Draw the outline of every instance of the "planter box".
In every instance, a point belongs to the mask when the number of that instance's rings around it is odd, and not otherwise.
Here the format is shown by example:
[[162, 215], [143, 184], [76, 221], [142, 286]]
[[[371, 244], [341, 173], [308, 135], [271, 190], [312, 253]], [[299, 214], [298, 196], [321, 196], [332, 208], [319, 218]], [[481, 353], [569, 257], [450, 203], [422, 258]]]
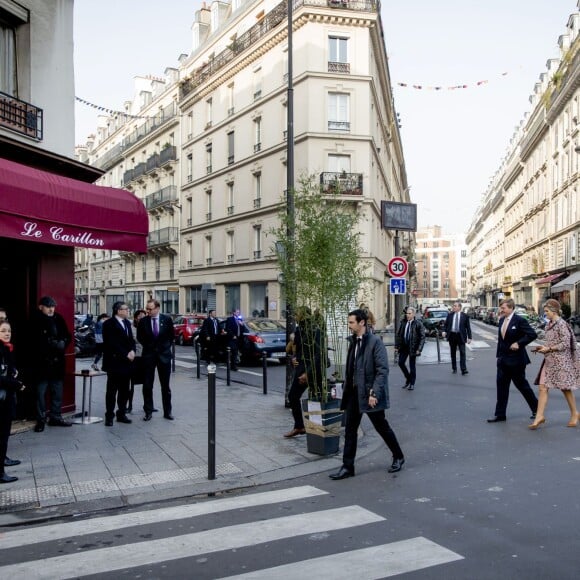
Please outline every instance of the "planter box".
[[316, 401], [302, 400], [302, 406], [303, 410], [305, 427], [307, 435], [307, 451], [311, 453], [322, 455], [327, 455], [334, 454], [338, 452], [343, 413], [340, 409], [340, 400], [332, 400], [327, 403], [321, 403]]

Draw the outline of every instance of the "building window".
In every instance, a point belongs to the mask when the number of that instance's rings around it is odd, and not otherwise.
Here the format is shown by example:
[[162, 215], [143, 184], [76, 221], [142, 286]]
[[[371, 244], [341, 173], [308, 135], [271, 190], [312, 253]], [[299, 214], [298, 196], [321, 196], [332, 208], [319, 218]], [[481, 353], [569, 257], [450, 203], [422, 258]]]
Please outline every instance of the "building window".
[[193, 158], [191, 153], [190, 152], [187, 156], [187, 165], [186, 169], [187, 177], [187, 183], [190, 183], [193, 179]]
[[193, 249], [192, 240], [187, 240], [186, 243], [186, 266], [187, 268], [191, 268], [193, 264]]
[[206, 191], [206, 221], [211, 221], [212, 219], [212, 192], [213, 191], [210, 190]]
[[169, 278], [173, 279], [174, 277], [175, 279], [175, 256], [170, 254], [169, 259]]
[[234, 214], [235, 202], [234, 188], [234, 184], [232, 183], [228, 183], [227, 186], [227, 196], [228, 202], [227, 211], [227, 215], [230, 216]]
[[209, 175], [212, 171], [212, 161], [213, 159], [212, 146], [211, 142], [206, 145], [206, 171]]
[[208, 266], [212, 265], [213, 258], [212, 251], [212, 237], [213, 236], [209, 235], [205, 237], [205, 258], [206, 266]]
[[235, 135], [233, 131], [232, 131], [227, 134], [228, 148], [228, 165], [229, 165], [233, 164], [235, 160], [234, 149], [235, 139], [234, 135]]
[[230, 264], [234, 262], [235, 252], [235, 239], [233, 231], [227, 231], [226, 248], [226, 255], [227, 263]]
[[261, 67], [254, 69], [253, 81], [254, 91], [254, 100], [260, 99], [262, 95], [262, 72]]
[[142, 274], [142, 281], [146, 281], [147, 279], [147, 257], [145, 256], [143, 256], [141, 260]]
[[348, 60], [348, 39], [334, 36], [329, 36], [329, 47], [328, 70], [329, 72], [350, 73], [350, 66]]
[[158, 281], [160, 280], [161, 259], [157, 254], [155, 257], [155, 280]]
[[188, 141], [192, 139], [193, 137], [193, 114], [190, 112], [187, 116], [187, 127], [186, 132]]
[[349, 113], [349, 95], [341, 93], [328, 93], [328, 131], [344, 131], [346, 132], [350, 130]]
[[461, 257], [467, 257], [467, 250], [463, 249], [465, 250], [461, 250]]
[[258, 117], [258, 118], [254, 120], [254, 152], [259, 152], [261, 149], [261, 118]]
[[329, 172], [341, 173], [344, 172], [349, 174], [351, 170], [350, 155], [338, 155], [330, 154], [328, 157], [328, 168]]
[[227, 95], [228, 109], [227, 113], [229, 117], [230, 116], [234, 114], [235, 110], [235, 92], [234, 83], [231, 83], [227, 88]]
[[256, 173], [254, 176], [254, 209], [258, 209], [261, 207], [262, 189], [262, 178], [261, 173]]
[[212, 126], [213, 118], [213, 100], [214, 99], [210, 98], [206, 100], [206, 129], [210, 128]]
[[16, 32], [14, 28], [8, 26], [0, 21], [0, 91], [17, 98], [18, 96], [17, 70], [16, 47]]
[[261, 225], [257, 225], [253, 227], [254, 231], [254, 259], [260, 259], [262, 256], [262, 230]]

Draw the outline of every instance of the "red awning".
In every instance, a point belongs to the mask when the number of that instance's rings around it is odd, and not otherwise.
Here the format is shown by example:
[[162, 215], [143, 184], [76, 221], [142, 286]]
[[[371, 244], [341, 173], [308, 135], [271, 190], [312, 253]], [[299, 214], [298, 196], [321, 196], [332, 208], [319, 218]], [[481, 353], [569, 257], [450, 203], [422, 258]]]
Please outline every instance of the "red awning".
[[125, 190], [99, 186], [46, 172], [0, 158], [0, 236], [51, 244], [127, 251], [143, 253], [147, 251], [148, 215], [143, 203], [133, 194]]
[[552, 274], [537, 280], [535, 282], [537, 285], [551, 283], [561, 278], [566, 274], [564, 273], [558, 273], [556, 274]]

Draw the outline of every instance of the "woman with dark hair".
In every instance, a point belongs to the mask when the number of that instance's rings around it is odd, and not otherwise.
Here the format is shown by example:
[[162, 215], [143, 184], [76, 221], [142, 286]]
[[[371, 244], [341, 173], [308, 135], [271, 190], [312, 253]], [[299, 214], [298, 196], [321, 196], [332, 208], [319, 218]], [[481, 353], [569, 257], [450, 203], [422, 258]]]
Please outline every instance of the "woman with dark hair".
[[11, 326], [6, 320], [0, 323], [0, 484], [9, 483], [17, 481], [17, 477], [7, 475], [4, 470], [4, 465], [18, 465], [21, 461], [8, 459], [6, 455], [8, 442], [15, 406], [15, 392], [25, 389], [22, 383], [17, 379], [18, 373], [14, 365], [14, 359], [12, 353], [13, 348], [11, 342]]
[[129, 393], [127, 412], [132, 414], [133, 401], [135, 385], [144, 383], [144, 370], [142, 356], [143, 346], [137, 341], [137, 327], [140, 320], [146, 315], [146, 311], [143, 309], [139, 309], [134, 312], [133, 318], [132, 331], [136, 346], [135, 351], [135, 357], [133, 361], [133, 373], [131, 377], [131, 381]]
[[561, 306], [557, 300], [549, 299], [544, 305], [544, 313], [548, 319], [548, 323], [545, 329], [545, 345], [533, 350], [545, 355], [535, 384], [539, 385], [538, 407], [535, 421], [529, 425], [529, 429], [534, 430], [538, 428], [540, 424], [545, 423], [544, 411], [547, 405], [549, 389], [559, 389], [563, 394], [569, 407], [571, 415], [567, 427], [577, 427], [579, 420], [575, 399], [573, 391], [580, 387], [580, 364], [578, 360], [575, 337], [568, 325], [561, 317]]

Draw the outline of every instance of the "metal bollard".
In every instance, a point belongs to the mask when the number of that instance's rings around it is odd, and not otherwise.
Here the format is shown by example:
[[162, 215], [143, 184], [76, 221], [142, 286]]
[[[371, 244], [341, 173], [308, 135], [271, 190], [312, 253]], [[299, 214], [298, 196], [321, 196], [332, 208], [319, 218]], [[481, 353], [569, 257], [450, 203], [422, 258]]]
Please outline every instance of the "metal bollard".
[[231, 347], [227, 347], [226, 350], [226, 382], [227, 386], [231, 386]]
[[262, 355], [263, 375], [263, 395], [267, 395], [268, 391], [267, 378], [267, 353], [263, 351]]
[[213, 362], [207, 365], [208, 377], [208, 480], [214, 480], [216, 471], [216, 366]]
[[196, 361], [196, 367], [197, 379], [200, 379], [201, 375], [201, 349], [200, 345], [198, 341], [195, 341]]
[[441, 363], [440, 340], [439, 342], [439, 332], [436, 332], [436, 341], [437, 353], [438, 363]]

